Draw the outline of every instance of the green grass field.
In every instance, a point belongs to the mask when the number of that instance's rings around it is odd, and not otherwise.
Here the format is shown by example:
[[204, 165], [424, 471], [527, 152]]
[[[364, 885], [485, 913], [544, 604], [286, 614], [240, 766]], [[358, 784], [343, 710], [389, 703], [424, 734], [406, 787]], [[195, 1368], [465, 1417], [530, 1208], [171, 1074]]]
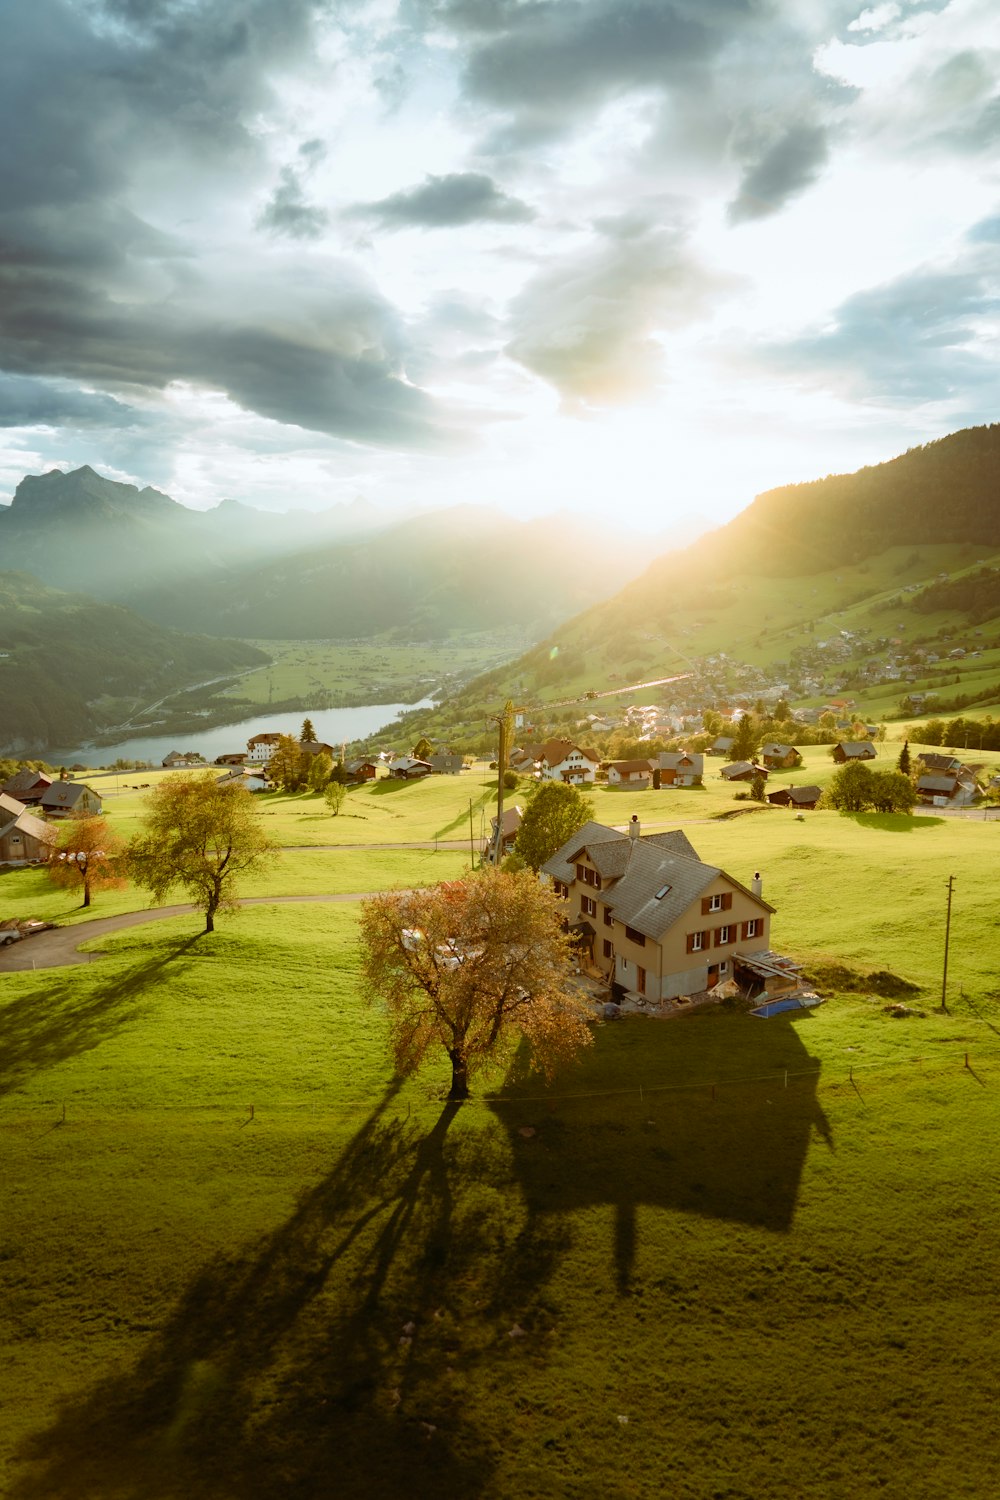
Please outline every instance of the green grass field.
[[[404, 1084], [390, 1076], [381, 1018], [356, 985], [354, 906], [248, 908], [205, 938], [192, 915], [104, 939], [99, 961], [84, 967], [0, 976], [0, 1317], [5, 1355], [0, 1382], [0, 1493], [15, 1500], [277, 1500], [294, 1497], [686, 1497], [987, 1497], [995, 1492], [992, 1439], [998, 1358], [990, 1311], [1000, 1279], [991, 1187], [1000, 1136], [1000, 942], [994, 902], [997, 826], [977, 821], [765, 812], [719, 821], [710, 812], [739, 806], [726, 792], [597, 793], [598, 818], [681, 810], [698, 852], [741, 878], [762, 869], [775, 947], [807, 962], [829, 1001], [813, 1014], [764, 1022], [730, 1010], [598, 1027], [593, 1048], [549, 1088], [519, 1072], [479, 1080], [470, 1105], [445, 1106], [446, 1059]], [[462, 868], [462, 852], [359, 849], [348, 854], [288, 852], [258, 892], [346, 891], [441, 878]], [[468, 802], [467, 782], [440, 778], [384, 794], [410, 838], [431, 836]], [[0, 876], [0, 906], [73, 915], [66, 897], [33, 871]], [[938, 1014], [946, 877], [955, 874], [949, 1015]], [[885, 971], [917, 987], [907, 1001], [924, 1015], [898, 1021], [884, 1012]], [[306, 801], [274, 799], [274, 826], [290, 844]], [[141, 904], [126, 891], [99, 895], [94, 916]]]

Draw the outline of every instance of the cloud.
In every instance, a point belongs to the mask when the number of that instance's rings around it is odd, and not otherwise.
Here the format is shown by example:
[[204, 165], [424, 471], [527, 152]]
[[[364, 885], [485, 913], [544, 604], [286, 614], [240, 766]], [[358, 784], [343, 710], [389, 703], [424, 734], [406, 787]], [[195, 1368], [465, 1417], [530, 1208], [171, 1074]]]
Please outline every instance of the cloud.
[[108, 426], [131, 427], [147, 425], [148, 416], [103, 393], [82, 391], [66, 386], [62, 383], [7, 374], [0, 372], [0, 428], [44, 426], [77, 428]]
[[761, 363], [806, 384], [826, 388], [854, 400], [902, 406], [945, 401], [973, 401], [975, 410], [995, 411], [995, 389], [1000, 372], [996, 353], [1000, 324], [1000, 270], [993, 257], [974, 252], [945, 268], [923, 268], [878, 287], [854, 294], [837, 309], [828, 328], [770, 346], [761, 352]]
[[460, 226], [482, 221], [525, 222], [534, 218], [533, 211], [523, 202], [502, 192], [488, 175], [466, 172], [437, 176], [429, 175], [420, 186], [398, 192], [376, 202], [357, 206], [356, 212], [380, 221], [384, 227], [395, 228], [413, 226], [436, 228]]
[[279, 235], [285, 235], [298, 239], [315, 239], [321, 237], [330, 217], [325, 210], [307, 202], [299, 176], [292, 167], [286, 167], [281, 170], [279, 184], [257, 220], [258, 227]]
[[564, 257], [537, 274], [514, 301], [511, 310], [512, 335], [506, 349], [508, 355], [550, 383], [567, 398], [592, 405], [615, 405], [643, 394], [664, 380], [664, 351], [660, 336], [698, 320], [727, 285], [696, 262], [685, 244], [684, 230], [629, 217], [599, 224], [593, 244], [576, 256]]
[[734, 223], [767, 216], [776, 212], [792, 197], [802, 192], [817, 179], [828, 158], [828, 133], [822, 126], [796, 125], [788, 129], [768, 147], [744, 174], [737, 196], [729, 205], [729, 219]]
[[[333, 256], [324, 262], [322, 286], [302, 287], [308, 273], [270, 257], [234, 256], [224, 241], [269, 168], [259, 117], [273, 105], [272, 78], [278, 70], [307, 63], [324, 0], [223, 0], [205, 6], [174, 0], [104, 0], [85, 9], [61, 0], [43, 0], [35, 7], [14, 8], [0, 58], [0, 133], [10, 146], [0, 166], [0, 360], [14, 376], [67, 377], [117, 393], [132, 388], [156, 390], [179, 380], [219, 389], [255, 412], [320, 432], [373, 443], [427, 446], [445, 440], [433, 403], [406, 380], [404, 323], [351, 266]], [[277, 239], [314, 240], [325, 224], [325, 212], [306, 201], [303, 177], [321, 160], [326, 147], [315, 137], [300, 146], [294, 165], [286, 166], [259, 220]], [[211, 238], [222, 225], [222, 254]]]

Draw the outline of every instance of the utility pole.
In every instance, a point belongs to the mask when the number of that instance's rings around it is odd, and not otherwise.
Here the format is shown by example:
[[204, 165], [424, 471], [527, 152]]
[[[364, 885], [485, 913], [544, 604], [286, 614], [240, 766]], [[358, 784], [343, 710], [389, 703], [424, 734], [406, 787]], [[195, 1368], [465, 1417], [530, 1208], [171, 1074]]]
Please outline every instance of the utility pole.
[[473, 870], [475, 869], [474, 834], [473, 829], [473, 805], [471, 797], [469, 803], [470, 855], [470, 865]]
[[955, 878], [952, 874], [948, 881], [948, 890], [944, 958], [942, 985], [941, 1012], [947, 1014], [948, 1010], [946, 999], [951, 910], [953, 889]]
[[499, 742], [497, 760], [497, 802], [496, 827], [493, 852], [493, 864], [499, 868], [502, 855], [503, 844], [504, 777], [510, 751], [513, 727], [514, 709], [513, 701], [508, 699], [501, 713], [491, 721], [497, 724], [499, 733]]

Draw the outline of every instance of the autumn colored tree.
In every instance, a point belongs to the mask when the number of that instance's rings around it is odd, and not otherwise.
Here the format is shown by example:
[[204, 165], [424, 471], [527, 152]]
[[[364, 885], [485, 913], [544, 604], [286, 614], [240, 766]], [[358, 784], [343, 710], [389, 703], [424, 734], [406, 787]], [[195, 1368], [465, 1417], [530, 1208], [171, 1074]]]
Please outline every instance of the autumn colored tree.
[[522, 1039], [528, 1042], [533, 1062], [549, 1076], [591, 1042], [588, 1007], [575, 986], [571, 942], [562, 929], [562, 903], [531, 874], [487, 867], [459, 880], [417, 890], [383, 892], [361, 903], [360, 938], [363, 981], [374, 1002], [385, 1005], [389, 1023], [389, 1042], [396, 1068], [403, 1075], [414, 1072], [438, 1045], [446, 1051], [452, 1070], [450, 1099], [468, 1098], [470, 1077], [485, 1066], [502, 1064]]
[[422, 736], [413, 748], [412, 754], [415, 759], [426, 760], [434, 753], [434, 747], [432, 743], [426, 736]]
[[123, 840], [111, 831], [104, 817], [97, 815], [74, 815], [60, 827], [47, 868], [49, 876], [55, 884], [65, 888], [83, 890], [82, 907], [90, 907], [93, 893], [102, 890], [122, 888], [126, 883], [122, 870]]
[[277, 746], [268, 764], [268, 772], [271, 778], [278, 786], [287, 791], [298, 791], [306, 784], [313, 757], [307, 752], [302, 751], [298, 742], [290, 735], [279, 735]]
[[213, 775], [194, 772], [166, 776], [151, 793], [143, 829], [131, 842], [126, 854], [127, 868], [136, 882], [149, 890], [155, 900], [162, 902], [170, 890], [180, 885], [206, 915], [205, 932], [213, 932], [216, 913], [238, 907], [240, 879], [264, 869], [277, 855], [277, 848], [263, 831], [254, 795], [237, 783], [219, 784]]
[[515, 849], [528, 866], [536, 871], [580, 828], [593, 816], [593, 803], [575, 787], [563, 783], [547, 781], [538, 787], [524, 813], [515, 842]]

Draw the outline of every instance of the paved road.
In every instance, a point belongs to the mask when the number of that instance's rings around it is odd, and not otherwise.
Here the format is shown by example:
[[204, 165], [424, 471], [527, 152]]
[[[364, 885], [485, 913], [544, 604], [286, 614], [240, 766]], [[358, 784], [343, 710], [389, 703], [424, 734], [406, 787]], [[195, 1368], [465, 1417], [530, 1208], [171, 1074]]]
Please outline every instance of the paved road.
[[[117, 930], [171, 917], [193, 913], [198, 909], [192, 904], [178, 904], [94, 919], [74, 926], [54, 929], [0, 949], [0, 973], [41, 969], [87, 963], [100, 958], [100, 954], [81, 953], [78, 945]], [[363, 899], [375, 892], [247, 897], [240, 901], [241, 906], [260, 904], [266, 905], [297, 902], [349, 902]]]

